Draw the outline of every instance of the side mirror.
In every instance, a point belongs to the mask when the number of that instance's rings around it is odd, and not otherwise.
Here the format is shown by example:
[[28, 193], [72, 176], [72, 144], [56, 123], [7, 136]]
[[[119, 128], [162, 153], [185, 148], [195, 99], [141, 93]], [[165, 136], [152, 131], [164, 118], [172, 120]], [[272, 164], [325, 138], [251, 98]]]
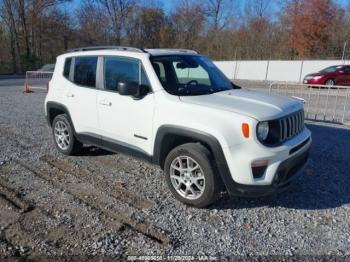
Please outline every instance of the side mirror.
[[345, 71], [341, 70], [338, 72], [341, 74], [345, 74]]
[[140, 92], [140, 88], [138, 83], [136, 82], [119, 82], [117, 88], [119, 94], [123, 96], [129, 96], [138, 97]]

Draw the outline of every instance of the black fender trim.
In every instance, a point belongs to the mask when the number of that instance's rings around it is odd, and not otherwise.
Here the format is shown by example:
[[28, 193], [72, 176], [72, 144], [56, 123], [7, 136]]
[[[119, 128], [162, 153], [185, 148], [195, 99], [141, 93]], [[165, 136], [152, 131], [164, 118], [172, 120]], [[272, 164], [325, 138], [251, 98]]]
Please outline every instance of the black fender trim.
[[69, 111], [66, 106], [65, 106], [62, 104], [56, 102], [52, 102], [50, 101], [46, 103], [46, 110], [47, 114], [46, 116], [48, 125], [51, 127], [51, 110], [53, 109], [57, 109], [66, 113], [68, 117], [68, 119], [73, 128], [75, 134], [74, 126], [69, 112]]
[[213, 155], [216, 166], [220, 175], [220, 177], [226, 189], [230, 193], [234, 193], [235, 183], [232, 177], [230, 172], [221, 146], [218, 140], [212, 135], [205, 132], [190, 128], [174, 126], [172, 125], [164, 125], [159, 128], [155, 139], [153, 161], [155, 164], [160, 165], [162, 157], [162, 144], [166, 136], [170, 135], [186, 137], [190, 138], [195, 141], [202, 143], [209, 148]]

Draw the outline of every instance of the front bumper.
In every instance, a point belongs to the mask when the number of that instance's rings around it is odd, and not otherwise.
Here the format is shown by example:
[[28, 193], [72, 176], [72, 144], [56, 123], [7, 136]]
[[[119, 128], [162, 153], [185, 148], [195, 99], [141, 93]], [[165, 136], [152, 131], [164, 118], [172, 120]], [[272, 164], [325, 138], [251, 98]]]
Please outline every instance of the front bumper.
[[[312, 141], [310, 132], [306, 127], [303, 132], [287, 142], [283, 145], [275, 148], [268, 148], [253, 142], [249, 144], [243, 144], [238, 148], [228, 149], [225, 153], [228, 168], [226, 175], [231, 179], [223, 178], [227, 190], [231, 195], [252, 197], [253, 196], [261, 196], [273, 193], [288, 186], [292, 180], [298, 176], [306, 165], [308, 160], [310, 147]], [[255, 160], [268, 160], [268, 164], [263, 175], [258, 178], [254, 178], [251, 165]]]
[[230, 194], [235, 196], [254, 197], [263, 196], [271, 194], [279, 191], [285, 189], [289, 185], [291, 181], [298, 177], [302, 172], [302, 171], [307, 164], [309, 155], [309, 147], [306, 150], [284, 161], [280, 164], [274, 177], [274, 179], [271, 185], [264, 185], [260, 186], [254, 185], [247, 185], [236, 183], [234, 185], [229, 191]]
[[325, 80], [324, 78], [319, 78], [321, 79], [305, 79], [303, 80], [303, 84], [318, 85], [323, 85]]

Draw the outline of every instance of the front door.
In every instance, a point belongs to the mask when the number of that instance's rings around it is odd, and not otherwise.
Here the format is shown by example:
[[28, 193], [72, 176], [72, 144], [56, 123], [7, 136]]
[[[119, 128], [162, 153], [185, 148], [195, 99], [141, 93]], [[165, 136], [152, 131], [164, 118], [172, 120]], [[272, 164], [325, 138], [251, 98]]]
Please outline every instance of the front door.
[[349, 86], [350, 86], [350, 66], [345, 66], [344, 69], [345, 76], [344, 79], [345, 77], [344, 85]]
[[130, 96], [123, 96], [118, 93], [117, 86], [119, 82], [138, 82], [142, 87], [150, 88], [148, 80], [140, 61], [136, 59], [111, 56], [112, 57], [103, 57], [103, 75], [101, 80], [103, 83], [103, 89], [98, 89], [97, 102], [100, 132], [103, 137], [103, 143], [116, 143], [151, 155], [152, 126], [154, 107], [154, 95], [151, 91], [141, 99], [136, 99]]

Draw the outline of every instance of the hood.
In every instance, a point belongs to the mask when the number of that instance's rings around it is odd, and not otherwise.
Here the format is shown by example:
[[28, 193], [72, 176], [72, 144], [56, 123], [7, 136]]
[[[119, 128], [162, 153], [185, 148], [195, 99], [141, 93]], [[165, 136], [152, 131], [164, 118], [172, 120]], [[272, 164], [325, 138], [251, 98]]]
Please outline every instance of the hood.
[[180, 100], [186, 103], [190, 103], [232, 112], [245, 115], [256, 119], [260, 121], [275, 119], [291, 113], [301, 109], [303, 105], [298, 100], [286, 97], [275, 95], [271, 95], [264, 92], [253, 91], [246, 89], [233, 89], [208, 95], [194, 96], [181, 96]]
[[322, 72], [318, 72], [316, 73], [312, 73], [305, 76], [310, 76], [308, 77], [312, 76], [311, 77], [317, 76], [321, 76], [326, 74], [328, 73]]

